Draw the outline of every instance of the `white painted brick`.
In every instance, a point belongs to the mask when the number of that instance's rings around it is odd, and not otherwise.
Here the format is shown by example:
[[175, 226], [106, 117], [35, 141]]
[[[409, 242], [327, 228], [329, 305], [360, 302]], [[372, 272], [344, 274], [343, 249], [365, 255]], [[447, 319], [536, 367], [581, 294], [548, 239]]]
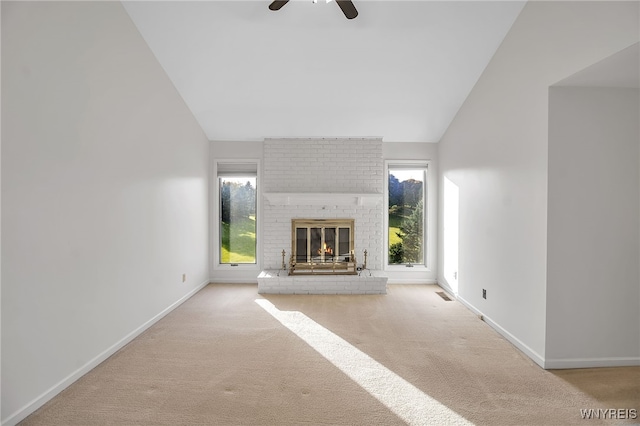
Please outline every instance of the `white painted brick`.
[[258, 293], [285, 294], [386, 294], [386, 286], [387, 278], [381, 275], [379, 271], [375, 271], [374, 277], [353, 275], [323, 276], [289, 276], [285, 275], [277, 276], [277, 271], [263, 271], [258, 277]]
[[[383, 187], [382, 139], [317, 139], [289, 140], [267, 139], [264, 144], [263, 187], [265, 192], [312, 192], [317, 193], [328, 192], [380, 193]], [[292, 218], [355, 218], [355, 247], [357, 260], [362, 264], [364, 249], [368, 251], [368, 267], [380, 270], [383, 239], [382, 228], [383, 222], [381, 209], [368, 206], [343, 206], [331, 205], [328, 198], [328, 208], [323, 210], [315, 206], [274, 206], [264, 203], [263, 217], [264, 255], [264, 265], [268, 268], [279, 268], [282, 260], [281, 253], [283, 248], [287, 253], [287, 262], [291, 249], [290, 223]]]

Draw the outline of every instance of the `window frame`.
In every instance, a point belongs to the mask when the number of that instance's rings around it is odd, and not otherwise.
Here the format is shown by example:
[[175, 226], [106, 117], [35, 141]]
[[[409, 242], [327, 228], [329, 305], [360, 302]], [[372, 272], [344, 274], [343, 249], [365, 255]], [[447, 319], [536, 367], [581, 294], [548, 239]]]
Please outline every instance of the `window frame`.
[[[212, 237], [211, 242], [211, 261], [214, 271], [257, 271], [261, 270], [262, 260], [262, 253], [261, 230], [262, 226], [261, 179], [261, 163], [259, 159], [216, 159], [213, 163], [211, 180], [212, 184], [212, 208], [211, 233]], [[256, 194], [256, 256], [255, 263], [221, 263], [221, 212], [219, 174], [219, 169], [221, 164], [227, 165], [238, 164], [255, 164]]]
[[[385, 271], [408, 272], [420, 272], [431, 271], [433, 261], [429, 244], [429, 237], [431, 229], [432, 213], [432, 207], [434, 192], [433, 171], [429, 171], [431, 160], [385, 160], [384, 165], [384, 195], [383, 234], [383, 267]], [[423, 209], [422, 264], [389, 264], [389, 170], [395, 167], [406, 168], [424, 169], [425, 177], [423, 184]]]

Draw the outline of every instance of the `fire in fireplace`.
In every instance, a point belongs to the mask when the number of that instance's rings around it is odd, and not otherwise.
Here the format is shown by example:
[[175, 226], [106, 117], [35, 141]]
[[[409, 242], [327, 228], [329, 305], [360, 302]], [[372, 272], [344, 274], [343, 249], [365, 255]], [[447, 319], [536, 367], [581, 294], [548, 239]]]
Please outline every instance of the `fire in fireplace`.
[[292, 219], [292, 254], [290, 259], [289, 274], [357, 274], [354, 247], [354, 219]]

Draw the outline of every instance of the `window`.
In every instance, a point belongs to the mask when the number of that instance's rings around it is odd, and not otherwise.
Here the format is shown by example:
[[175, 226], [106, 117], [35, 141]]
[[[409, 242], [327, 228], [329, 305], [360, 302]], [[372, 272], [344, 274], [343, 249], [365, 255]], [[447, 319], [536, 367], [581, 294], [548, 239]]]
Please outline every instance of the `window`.
[[218, 163], [217, 172], [218, 185], [219, 225], [218, 234], [219, 238], [218, 247], [219, 264], [235, 266], [242, 264], [256, 264], [257, 230], [257, 163]]
[[387, 265], [402, 265], [406, 266], [421, 265], [426, 265], [426, 240], [427, 170], [426, 164], [399, 164], [389, 163], [388, 168], [388, 175], [387, 196], [388, 200], [387, 237]]

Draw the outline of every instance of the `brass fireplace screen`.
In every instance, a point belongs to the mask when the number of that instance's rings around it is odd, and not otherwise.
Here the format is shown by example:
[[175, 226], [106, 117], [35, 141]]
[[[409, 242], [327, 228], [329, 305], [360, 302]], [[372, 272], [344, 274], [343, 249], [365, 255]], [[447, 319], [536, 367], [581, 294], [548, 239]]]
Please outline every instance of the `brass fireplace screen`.
[[289, 274], [357, 274], [354, 246], [354, 219], [292, 219], [292, 253], [289, 264]]

